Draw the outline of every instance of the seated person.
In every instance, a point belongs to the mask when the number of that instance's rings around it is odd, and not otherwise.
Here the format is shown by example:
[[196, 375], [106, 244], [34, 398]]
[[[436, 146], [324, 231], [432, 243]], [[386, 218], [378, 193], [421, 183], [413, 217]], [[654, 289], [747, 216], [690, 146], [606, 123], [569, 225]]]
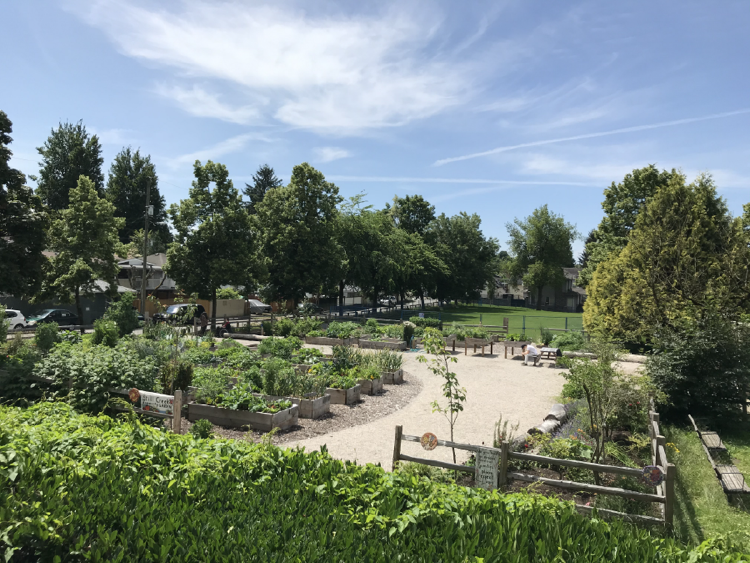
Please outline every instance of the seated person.
[[524, 358], [523, 365], [528, 365], [528, 361], [532, 359], [532, 365], [536, 365], [540, 354], [538, 349], [532, 344], [527, 345], [523, 345], [522, 347]]

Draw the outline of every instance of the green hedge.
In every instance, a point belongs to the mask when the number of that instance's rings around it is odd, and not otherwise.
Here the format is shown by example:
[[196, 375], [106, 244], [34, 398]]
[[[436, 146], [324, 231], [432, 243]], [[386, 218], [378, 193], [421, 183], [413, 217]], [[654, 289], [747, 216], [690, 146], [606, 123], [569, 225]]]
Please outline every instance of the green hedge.
[[324, 453], [287, 450], [240, 441], [204, 440], [170, 434], [141, 424], [76, 414], [64, 403], [43, 403], [25, 410], [0, 406], [0, 552], [12, 561], [264, 561], [446, 561], [527, 562], [536, 561], [617, 562], [750, 561], [722, 550], [721, 542], [709, 542], [693, 555], [678, 542], [626, 525], [578, 516], [571, 504], [535, 495], [497, 493], [432, 482], [412, 475], [387, 473], [379, 467], [338, 461]]

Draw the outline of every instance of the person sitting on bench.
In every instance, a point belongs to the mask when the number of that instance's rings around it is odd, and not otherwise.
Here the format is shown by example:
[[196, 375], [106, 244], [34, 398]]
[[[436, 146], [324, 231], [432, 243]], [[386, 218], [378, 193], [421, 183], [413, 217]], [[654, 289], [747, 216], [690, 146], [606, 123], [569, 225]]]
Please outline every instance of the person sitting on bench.
[[539, 358], [539, 350], [532, 344], [527, 345], [523, 345], [522, 347], [524, 358], [523, 364], [528, 366], [528, 361], [532, 359], [532, 365], [536, 365]]

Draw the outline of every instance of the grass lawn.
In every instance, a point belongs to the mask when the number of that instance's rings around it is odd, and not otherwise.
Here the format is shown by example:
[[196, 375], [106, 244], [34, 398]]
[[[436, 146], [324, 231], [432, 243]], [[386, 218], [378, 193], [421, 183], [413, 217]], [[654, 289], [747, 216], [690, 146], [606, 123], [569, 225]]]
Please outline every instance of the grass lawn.
[[[509, 332], [514, 333], [522, 333], [525, 327], [526, 334], [534, 338], [539, 337], [539, 328], [565, 329], [567, 320], [567, 329], [582, 330], [582, 313], [574, 313], [539, 311], [527, 308], [494, 306], [459, 305], [459, 306], [444, 307], [441, 312], [438, 308], [427, 308], [428, 315], [437, 317], [439, 311], [445, 326], [453, 322], [461, 324], [479, 324], [481, 319], [482, 325], [496, 325], [501, 326], [505, 317], [509, 318]], [[419, 310], [404, 310], [404, 319], [419, 315]], [[400, 318], [401, 314], [400, 309], [392, 312], [393, 317]]]
[[[744, 507], [730, 505], [714, 473], [698, 438], [695, 431], [664, 426], [667, 440], [675, 445], [679, 452], [669, 451], [677, 467], [675, 522], [675, 531], [685, 542], [699, 542], [708, 537], [724, 535], [744, 551], [750, 553], [750, 499], [745, 500]], [[750, 436], [746, 431], [721, 436], [728, 448], [736, 466], [745, 474], [746, 478], [750, 478]]]

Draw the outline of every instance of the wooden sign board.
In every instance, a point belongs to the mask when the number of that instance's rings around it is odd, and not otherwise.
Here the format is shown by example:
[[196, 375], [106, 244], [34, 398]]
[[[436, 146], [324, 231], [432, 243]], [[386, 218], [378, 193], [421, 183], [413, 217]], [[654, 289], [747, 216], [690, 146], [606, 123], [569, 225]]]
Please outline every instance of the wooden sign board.
[[497, 487], [498, 477], [498, 467], [500, 459], [500, 452], [493, 449], [479, 447], [476, 453], [475, 474], [475, 482], [477, 486], [484, 488], [491, 491]]

